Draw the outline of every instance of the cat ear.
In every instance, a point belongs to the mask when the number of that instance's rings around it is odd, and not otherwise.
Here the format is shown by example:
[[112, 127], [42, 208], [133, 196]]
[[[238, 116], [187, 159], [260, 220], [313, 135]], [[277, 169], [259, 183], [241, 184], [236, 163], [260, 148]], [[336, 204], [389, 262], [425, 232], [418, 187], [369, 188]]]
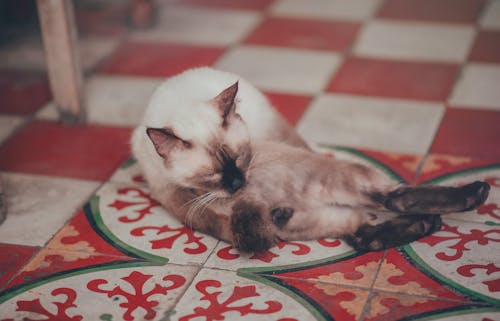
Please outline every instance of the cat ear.
[[148, 136], [152, 142], [158, 154], [163, 158], [167, 158], [171, 151], [177, 148], [190, 148], [191, 144], [188, 142], [181, 139], [174, 134], [172, 130], [164, 128], [147, 128], [146, 132]]
[[235, 100], [238, 89], [238, 81], [232, 85], [224, 90], [217, 96], [213, 100], [214, 104], [218, 109], [220, 113], [223, 118], [223, 124], [227, 123], [228, 116], [235, 112]]

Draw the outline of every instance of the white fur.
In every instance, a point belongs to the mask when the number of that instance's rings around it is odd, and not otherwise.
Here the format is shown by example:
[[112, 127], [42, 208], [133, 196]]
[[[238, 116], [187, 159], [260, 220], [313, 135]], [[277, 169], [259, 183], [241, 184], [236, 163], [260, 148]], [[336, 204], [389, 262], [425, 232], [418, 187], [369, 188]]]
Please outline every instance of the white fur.
[[173, 182], [179, 183], [187, 175], [191, 174], [205, 164], [209, 163], [209, 156], [204, 154], [202, 150], [194, 151], [190, 154], [172, 155], [172, 162], [178, 166], [168, 171], [164, 169], [163, 160], [157, 153], [146, 132], [146, 127], [171, 127], [180, 138], [202, 145], [211, 139], [220, 126], [220, 116], [215, 108], [208, 106], [211, 100], [228, 87], [238, 81], [239, 89], [236, 97], [237, 103], [236, 111], [242, 118], [247, 125], [248, 132], [242, 130], [236, 126], [228, 136], [232, 137], [236, 140], [243, 139], [249, 135], [252, 141], [257, 141], [267, 138], [279, 122], [278, 116], [265, 97], [254, 87], [239, 76], [206, 67], [189, 70], [169, 79], [159, 86], [154, 93], [146, 110], [142, 123], [134, 131], [132, 138], [132, 151], [142, 168], [147, 180], [154, 189], [160, 189], [166, 184]]

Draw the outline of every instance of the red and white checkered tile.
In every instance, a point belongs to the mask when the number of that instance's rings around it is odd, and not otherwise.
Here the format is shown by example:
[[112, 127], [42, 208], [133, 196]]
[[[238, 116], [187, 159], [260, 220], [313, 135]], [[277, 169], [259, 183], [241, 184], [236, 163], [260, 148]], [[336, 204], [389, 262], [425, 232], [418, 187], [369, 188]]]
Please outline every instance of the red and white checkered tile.
[[[500, 239], [500, 0], [212, 0], [156, 1], [157, 24], [150, 29], [132, 30], [125, 24], [129, 1], [80, 1], [75, 5], [83, 66], [86, 70], [85, 95], [88, 124], [74, 127], [59, 124], [45, 71], [41, 41], [36, 32], [0, 47], [0, 171], [10, 213], [0, 229], [0, 321], [9, 320], [247, 320], [500, 320], [500, 262], [497, 257]], [[459, 185], [477, 179], [488, 181], [492, 186], [490, 199], [476, 211], [446, 216], [441, 232], [403, 247], [375, 253], [357, 253], [344, 243], [336, 239], [283, 243], [262, 254], [241, 254], [225, 243], [183, 227], [151, 197], [137, 165], [129, 156], [129, 134], [139, 120], [153, 90], [164, 79], [193, 66], [210, 65], [239, 74], [259, 87], [283, 115], [309, 141], [319, 144], [323, 152], [377, 166], [397, 181]]]

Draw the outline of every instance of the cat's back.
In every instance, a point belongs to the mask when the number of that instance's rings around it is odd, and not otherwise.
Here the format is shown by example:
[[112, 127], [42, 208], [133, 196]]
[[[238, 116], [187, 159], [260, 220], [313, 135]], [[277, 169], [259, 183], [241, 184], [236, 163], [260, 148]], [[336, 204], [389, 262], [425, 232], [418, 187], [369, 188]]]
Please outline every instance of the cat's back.
[[237, 112], [242, 116], [250, 127], [256, 122], [255, 115], [260, 115], [264, 117], [272, 118], [273, 111], [267, 100], [258, 90], [245, 80], [237, 75], [208, 67], [190, 69], [167, 80], [156, 89], [151, 99], [148, 107], [145, 113], [143, 123], [149, 126], [162, 126], [165, 119], [173, 119], [181, 113], [193, 117], [201, 111], [200, 107], [215, 97], [223, 90], [238, 81], [239, 87], [237, 96], [238, 102]]

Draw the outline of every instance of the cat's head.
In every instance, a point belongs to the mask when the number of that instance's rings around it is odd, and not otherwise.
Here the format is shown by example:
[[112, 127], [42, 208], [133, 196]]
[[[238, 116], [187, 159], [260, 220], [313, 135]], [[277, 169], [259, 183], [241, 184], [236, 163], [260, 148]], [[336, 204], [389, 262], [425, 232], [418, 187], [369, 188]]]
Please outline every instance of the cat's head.
[[[163, 164], [171, 179], [181, 186], [198, 190], [202, 192], [214, 192], [218, 198], [228, 197], [244, 187], [252, 155], [248, 130], [245, 123], [236, 111], [237, 103], [238, 81], [236, 83], [225, 89], [212, 99], [208, 101], [199, 103], [195, 108], [191, 108], [191, 114], [178, 119], [171, 120], [172, 124], [162, 128], [147, 128], [147, 134], [157, 153], [163, 160]], [[180, 110], [184, 106], [178, 106]], [[197, 112], [192, 114], [193, 109]]]

